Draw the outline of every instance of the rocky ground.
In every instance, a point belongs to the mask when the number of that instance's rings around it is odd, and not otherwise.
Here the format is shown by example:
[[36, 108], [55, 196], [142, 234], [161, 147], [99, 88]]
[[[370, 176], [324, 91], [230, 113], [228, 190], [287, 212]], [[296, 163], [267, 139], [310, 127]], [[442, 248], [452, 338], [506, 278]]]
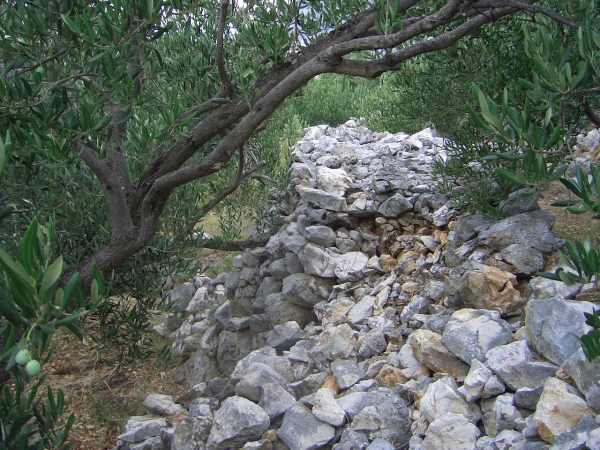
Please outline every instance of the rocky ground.
[[186, 393], [178, 397], [151, 393], [145, 401], [149, 416], [130, 417], [116, 447], [123, 450], [280, 449], [304, 450], [326, 448], [338, 450], [371, 449], [457, 450], [466, 449], [600, 449], [600, 364], [586, 361], [578, 338], [588, 330], [584, 315], [594, 304], [576, 299], [589, 286], [569, 286], [535, 276], [562, 244], [552, 230], [553, 216], [537, 208], [536, 198], [523, 191], [515, 193], [502, 207], [506, 217], [496, 221], [477, 215], [465, 216], [452, 209], [447, 198], [435, 192], [431, 173], [435, 158], [445, 158], [444, 141], [428, 129], [414, 135], [374, 133], [353, 120], [337, 128], [322, 126], [310, 128], [295, 149], [286, 222], [265, 247], [246, 251], [233, 262], [238, 270], [211, 278], [201, 275], [169, 292], [173, 312], [164, 318], [156, 329], [173, 340], [173, 351], [190, 357], [178, 372]]

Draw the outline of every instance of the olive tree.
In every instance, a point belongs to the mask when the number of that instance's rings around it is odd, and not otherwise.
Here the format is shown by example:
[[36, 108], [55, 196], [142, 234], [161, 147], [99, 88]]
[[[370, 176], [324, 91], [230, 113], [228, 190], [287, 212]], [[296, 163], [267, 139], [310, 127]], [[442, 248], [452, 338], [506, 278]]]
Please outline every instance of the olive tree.
[[223, 171], [231, 173], [231, 182], [206, 200], [201, 212], [209, 211], [258, 169], [259, 164], [247, 157], [246, 143], [286, 99], [315, 77], [327, 73], [374, 79], [385, 72], [402, 71], [403, 63], [423, 54], [449, 48], [461, 40], [467, 42], [480, 28], [516, 14], [545, 15], [563, 26], [574, 27], [574, 22], [550, 10], [544, 2], [508, 0], [272, 0], [268, 1], [188, 0], [7, 0], [0, 5], [0, 125], [5, 145], [14, 159], [31, 160], [41, 153], [51, 153], [54, 158], [78, 158], [94, 176], [102, 191], [111, 240], [80, 262], [79, 272], [88, 281], [93, 266], [110, 271], [148, 245], [156, 234], [168, 200], [185, 184], [206, 182]]

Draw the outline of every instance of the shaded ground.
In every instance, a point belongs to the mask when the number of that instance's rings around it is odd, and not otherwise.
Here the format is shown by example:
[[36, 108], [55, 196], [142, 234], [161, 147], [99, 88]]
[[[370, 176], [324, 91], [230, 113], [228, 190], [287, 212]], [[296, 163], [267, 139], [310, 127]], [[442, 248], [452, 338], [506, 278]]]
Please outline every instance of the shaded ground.
[[[151, 392], [179, 395], [181, 387], [174, 382], [175, 361], [167, 364], [159, 357], [160, 349], [165, 342], [155, 336], [151, 337], [156, 348], [147, 359], [130, 361], [118, 361], [121, 349], [107, 345], [102, 346], [89, 338], [82, 342], [67, 332], [59, 331], [54, 340], [54, 352], [51, 362], [45, 366], [50, 386], [64, 390], [67, 411], [75, 415], [76, 421], [71, 433], [71, 440], [76, 450], [104, 450], [113, 448], [128, 416], [145, 414], [143, 403], [145, 396]], [[100, 334], [96, 323], [90, 321], [85, 329], [90, 335], [98, 337]]]
[[560, 238], [572, 240], [581, 240], [590, 237], [595, 237], [600, 236], [600, 219], [593, 219], [591, 213], [579, 214], [574, 214], [567, 212], [565, 208], [551, 206], [551, 204], [559, 200], [572, 199], [576, 198], [559, 182], [554, 182], [543, 192], [543, 196], [540, 202], [541, 208], [550, 212], [555, 216], [556, 220], [553, 229]]

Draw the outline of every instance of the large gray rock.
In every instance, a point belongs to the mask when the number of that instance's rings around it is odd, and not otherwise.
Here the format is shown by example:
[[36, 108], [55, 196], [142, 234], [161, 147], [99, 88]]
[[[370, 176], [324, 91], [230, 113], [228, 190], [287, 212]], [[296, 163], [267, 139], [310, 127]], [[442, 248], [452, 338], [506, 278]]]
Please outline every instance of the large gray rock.
[[544, 268], [544, 257], [542, 252], [532, 247], [527, 247], [520, 244], [512, 244], [505, 248], [500, 253], [502, 259], [512, 265], [516, 269], [517, 273], [529, 275], [539, 272]]
[[277, 419], [296, 403], [295, 397], [279, 384], [265, 383], [261, 388], [261, 396], [259, 405], [265, 410], [272, 422]]
[[596, 359], [590, 362], [584, 353], [582, 348], [579, 348], [571, 357], [566, 360], [563, 366], [566, 372], [574, 381], [579, 390], [584, 394], [589, 405], [597, 411], [600, 411], [600, 360]]
[[290, 321], [274, 326], [267, 336], [267, 344], [277, 350], [282, 351], [288, 350], [291, 347], [302, 338], [303, 334], [301, 329], [298, 323], [294, 321]]
[[323, 247], [329, 247], [335, 245], [336, 235], [334, 230], [327, 226], [321, 225], [314, 225], [306, 227], [304, 232], [307, 240], [316, 244]]
[[408, 442], [410, 438], [410, 426], [409, 411], [405, 401], [398, 396], [388, 395], [384, 395], [380, 403], [368, 405], [361, 409], [352, 419], [351, 428], [357, 431], [367, 433], [370, 439], [384, 439], [390, 442], [394, 448], [403, 448]]
[[483, 422], [486, 434], [490, 436], [495, 436], [502, 431], [507, 430], [523, 430], [526, 425], [525, 420], [513, 403], [513, 394], [504, 394], [492, 399], [482, 401], [481, 404], [483, 415]]
[[396, 194], [389, 198], [380, 205], [378, 212], [385, 217], [391, 218], [395, 218], [412, 209], [412, 205], [402, 194]]
[[477, 400], [481, 397], [485, 386], [493, 375], [490, 369], [476, 359], [472, 359], [471, 366], [462, 386], [458, 390], [465, 398], [469, 402]]
[[205, 443], [210, 432], [212, 424], [212, 414], [200, 417], [186, 417], [176, 425], [176, 426], [170, 450], [196, 450], [205, 448]]
[[544, 384], [543, 391], [534, 414], [533, 419], [538, 428], [538, 432], [541, 438], [550, 443], [554, 442], [557, 436], [574, 428], [584, 416], [592, 415], [593, 411], [589, 408], [584, 400], [576, 394], [574, 389], [569, 385], [563, 381], [556, 378], [548, 378]]
[[160, 435], [162, 429], [167, 427], [167, 421], [163, 418], [158, 418], [150, 416], [131, 416], [128, 420], [125, 426], [124, 434], [119, 435], [118, 439], [125, 442], [132, 443], [140, 442], [152, 437]]
[[586, 324], [584, 313], [592, 313], [594, 309], [593, 303], [569, 301], [554, 298], [541, 300], [533, 299], [526, 306], [526, 325], [528, 341], [532, 348], [546, 358], [559, 365], [563, 364], [566, 360], [579, 350], [581, 345], [580, 337], [591, 328]]
[[554, 298], [573, 299], [581, 289], [581, 284], [569, 285], [561, 281], [552, 280], [544, 277], [534, 277], [529, 282], [528, 286], [530, 298], [535, 299], [547, 299]]
[[335, 428], [328, 424], [319, 420], [303, 405], [299, 403], [288, 409], [284, 416], [282, 424], [277, 433], [279, 438], [285, 443], [290, 450], [314, 450], [325, 446], [331, 442], [335, 436]]
[[161, 394], [153, 393], [146, 396], [144, 402], [144, 406], [151, 414], [155, 414], [163, 416], [170, 416], [180, 414], [185, 411], [183, 407], [175, 402], [172, 396]]
[[290, 360], [284, 356], [278, 356], [276, 350], [268, 345], [251, 352], [247, 355], [239, 360], [230, 376], [233, 379], [241, 379], [250, 371], [250, 367], [257, 363], [267, 366], [278, 373], [289, 382], [293, 380], [294, 376]]
[[338, 257], [334, 272], [336, 277], [342, 282], [351, 281], [356, 281], [364, 277], [369, 258], [367, 255], [361, 252], [349, 252]]
[[303, 273], [297, 273], [289, 276], [283, 280], [282, 295], [283, 300], [302, 307], [312, 308], [316, 304], [328, 298], [332, 285], [328, 280]]
[[296, 190], [299, 194], [301, 198], [307, 202], [327, 210], [342, 212], [347, 209], [347, 204], [345, 199], [343, 196], [326, 192], [320, 189], [316, 189], [303, 186], [297, 186]]
[[269, 428], [270, 422], [269, 417], [263, 409], [254, 403], [242, 397], [234, 396], [226, 399], [215, 413], [213, 425], [206, 445], [219, 449], [224, 449], [238, 446], [241, 447], [245, 442], [259, 439], [262, 434]]
[[304, 268], [304, 272], [324, 278], [336, 278], [335, 272], [337, 265], [337, 259], [339, 255], [329, 249], [324, 248], [308, 242], [298, 254], [298, 256]]
[[318, 188], [329, 193], [341, 196], [343, 196], [353, 181], [348, 175], [344, 169], [339, 168], [335, 169], [322, 166], [319, 166], [317, 170], [316, 179]]
[[335, 399], [333, 391], [327, 388], [320, 388], [315, 394], [312, 401], [312, 413], [316, 418], [333, 426], [338, 427], [344, 424], [346, 416], [344, 410], [339, 405]]
[[526, 247], [532, 247], [542, 252], [547, 253], [557, 250], [561, 245], [562, 242], [554, 235], [551, 229], [554, 220], [552, 214], [539, 210], [533, 212], [518, 214], [507, 218], [495, 223], [483, 231], [479, 235], [479, 241], [484, 244], [496, 250], [501, 250], [513, 244], [517, 244]]
[[331, 361], [338, 358], [343, 359], [347, 359], [355, 353], [355, 341], [354, 332], [348, 324], [343, 324], [338, 326], [329, 328], [319, 335], [317, 339], [316, 344], [309, 352], [312, 357], [321, 362]]
[[363, 368], [357, 364], [354, 360], [335, 360], [331, 365], [331, 370], [339, 387], [344, 390], [349, 388], [355, 384], [365, 376], [365, 372]]
[[456, 356], [468, 364], [474, 359], [483, 361], [487, 352], [492, 348], [509, 343], [512, 337], [512, 331], [510, 325], [500, 318], [500, 314], [496, 311], [468, 309], [462, 309], [453, 313], [442, 334], [442, 343]]
[[500, 205], [500, 209], [504, 215], [510, 216], [537, 210], [539, 208], [538, 204], [539, 194], [535, 189], [525, 188], [512, 192]]
[[424, 418], [431, 422], [436, 420], [449, 414], [457, 414], [463, 416], [472, 423], [476, 423], [481, 417], [481, 412], [476, 404], [467, 402], [460, 394], [457, 386], [454, 380], [449, 377], [444, 377], [428, 386], [420, 402], [420, 411]]
[[236, 394], [244, 397], [252, 401], [257, 402], [260, 400], [263, 386], [268, 383], [283, 386], [287, 385], [287, 380], [274, 369], [262, 363], [255, 362], [248, 367], [240, 381], [236, 384], [235, 389]]
[[474, 450], [476, 442], [481, 433], [477, 427], [462, 415], [450, 413], [440, 417], [433, 421], [427, 430], [422, 449], [425, 450]]
[[551, 363], [542, 361], [540, 357], [531, 350], [525, 340], [521, 340], [512, 343], [494, 348], [487, 352], [486, 357], [489, 368], [508, 386], [513, 390], [524, 388], [535, 388], [541, 386], [547, 378], [554, 375], [558, 367]]

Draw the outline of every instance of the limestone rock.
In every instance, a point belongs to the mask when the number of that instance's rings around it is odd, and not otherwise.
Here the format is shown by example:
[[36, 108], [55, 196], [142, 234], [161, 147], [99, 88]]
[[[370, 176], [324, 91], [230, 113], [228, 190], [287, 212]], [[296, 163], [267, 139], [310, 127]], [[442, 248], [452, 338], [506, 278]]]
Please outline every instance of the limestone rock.
[[526, 325], [528, 341], [533, 349], [551, 361], [559, 365], [563, 364], [566, 360], [579, 350], [581, 343], [579, 338], [591, 328], [586, 323], [584, 313], [592, 313], [594, 309], [593, 303], [576, 301], [567, 301], [560, 299], [546, 299], [542, 300], [532, 299], [526, 306]]
[[283, 300], [302, 307], [312, 308], [316, 304], [328, 298], [331, 287], [331, 285], [327, 280], [302, 273], [297, 273], [286, 277], [283, 281], [282, 294]]
[[160, 394], [149, 394], [144, 401], [144, 406], [150, 413], [165, 416], [171, 416], [183, 413], [186, 410], [180, 405], [175, 402], [172, 396]]
[[342, 282], [351, 281], [356, 281], [364, 277], [369, 259], [367, 255], [361, 252], [350, 252], [338, 257], [334, 272], [336, 277]]
[[442, 342], [442, 337], [438, 334], [428, 330], [421, 329], [414, 332], [410, 337], [409, 341], [414, 353], [415, 358], [424, 365], [434, 372], [446, 373], [462, 381], [468, 372], [468, 366], [449, 352]]
[[554, 375], [558, 367], [548, 362], [541, 361], [541, 358], [532, 351], [525, 340], [520, 340], [506, 345], [500, 346], [490, 350], [486, 355], [488, 367], [499, 376], [501, 380], [514, 390], [526, 387], [529, 388], [535, 388], [543, 384], [546, 379]]
[[430, 424], [423, 442], [422, 450], [474, 450], [476, 442], [481, 433], [477, 427], [463, 416], [461, 415], [449, 413], [436, 419]]
[[327, 388], [320, 388], [315, 394], [312, 401], [312, 414], [318, 419], [335, 427], [338, 427], [344, 424], [345, 420], [345, 412], [338, 404], [334, 397], [333, 391]]
[[287, 446], [291, 450], [314, 450], [325, 446], [333, 440], [335, 436], [335, 428], [326, 423], [319, 420], [304, 406], [298, 403], [286, 411], [281, 427], [277, 433], [279, 437]]
[[501, 319], [497, 311], [462, 309], [453, 313], [444, 330], [442, 337], [442, 343], [455, 355], [463, 361], [469, 364], [474, 359], [483, 361], [487, 352], [492, 348], [509, 343], [512, 337], [512, 331], [509, 324]]
[[509, 273], [488, 265], [478, 264], [474, 270], [470, 270], [464, 273], [459, 282], [458, 293], [466, 306], [481, 309], [493, 309], [498, 310], [503, 314], [510, 314], [518, 312], [525, 302], [516, 288], [517, 282], [515, 275]]
[[385, 217], [391, 218], [395, 218], [412, 209], [412, 205], [404, 196], [400, 194], [396, 194], [385, 201], [379, 206], [378, 212]]
[[242, 445], [247, 441], [257, 440], [268, 428], [270, 424], [269, 417], [265, 411], [254, 403], [242, 397], [234, 396], [226, 399], [215, 413], [213, 424], [207, 443], [209, 446], [213, 446], [218, 449], [224, 449]]
[[424, 418], [431, 422], [441, 417], [451, 414], [457, 414], [462, 416], [472, 423], [476, 423], [481, 418], [481, 412], [476, 404], [469, 403], [459, 394], [457, 385], [451, 377], [445, 377], [429, 385], [420, 401], [420, 411]]
[[592, 415], [593, 411], [589, 408], [584, 400], [574, 393], [573, 389], [566, 383], [556, 378], [548, 378], [544, 384], [544, 387], [535, 412], [533, 418], [538, 427], [539, 434], [547, 443], [553, 443], [558, 435], [569, 430], [577, 425], [582, 418], [587, 415]]

